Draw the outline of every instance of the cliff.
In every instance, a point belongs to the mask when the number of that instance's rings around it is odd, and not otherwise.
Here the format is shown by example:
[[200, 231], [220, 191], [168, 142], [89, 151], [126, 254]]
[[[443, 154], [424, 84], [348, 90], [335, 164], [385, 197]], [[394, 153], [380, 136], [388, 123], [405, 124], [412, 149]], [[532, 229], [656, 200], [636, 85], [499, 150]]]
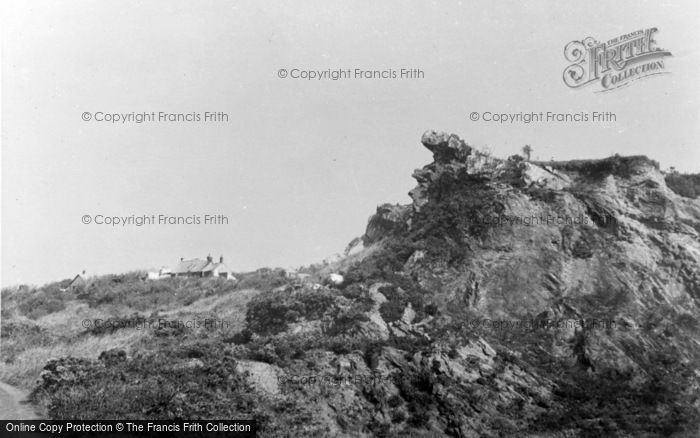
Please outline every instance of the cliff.
[[[536, 437], [607, 436], [693, 436], [700, 428], [700, 201], [680, 196], [668, 187], [655, 161], [641, 156], [559, 162], [529, 162], [517, 156], [502, 160], [479, 152], [455, 135], [428, 131], [421, 143], [433, 153], [433, 162], [413, 173], [417, 182], [408, 205], [381, 205], [370, 219], [365, 234], [351, 243], [344, 258], [286, 275], [268, 269], [249, 274], [235, 287], [212, 280], [163, 280], [155, 285], [110, 279], [75, 296], [62, 312], [87, 306], [108, 314], [117, 304], [126, 310], [111, 320], [116, 329], [85, 329], [76, 339], [101, 339], [85, 345], [118, 345], [123, 351], [101, 352], [97, 346], [80, 358], [53, 359], [45, 366], [33, 397], [52, 417], [197, 418], [256, 418], [263, 436], [529, 436]], [[232, 318], [237, 322], [230, 331], [177, 327], [132, 334], [124, 329], [131, 320], [146, 324], [150, 302], [165, 310], [157, 318], [180, 318], [205, 315]], [[54, 338], [21, 317], [3, 328], [16, 363], [38, 352], [14, 339], [12, 333], [29, 333], [46, 343], [65, 342], [71, 337]], [[23, 308], [34, 308], [36, 293], [4, 294], [4, 314], [12, 320]], [[122, 398], [125, 393], [140, 399], [138, 410]], [[325, 280], [330, 272], [342, 274], [342, 282]], [[102, 394], [104, 410], [95, 402], [94, 394]], [[127, 317], [132, 308], [142, 313]]]

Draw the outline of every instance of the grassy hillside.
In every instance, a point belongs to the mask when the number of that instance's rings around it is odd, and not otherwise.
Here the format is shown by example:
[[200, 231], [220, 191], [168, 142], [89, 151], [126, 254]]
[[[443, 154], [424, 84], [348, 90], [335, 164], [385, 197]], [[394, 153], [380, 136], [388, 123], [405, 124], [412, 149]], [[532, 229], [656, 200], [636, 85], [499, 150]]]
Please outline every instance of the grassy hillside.
[[31, 390], [49, 360], [65, 357], [94, 360], [104, 351], [120, 349], [131, 355], [136, 352], [157, 354], [171, 339], [226, 338], [241, 330], [245, 314], [246, 303], [261, 290], [255, 287], [266, 288], [280, 282], [279, 272], [275, 277], [268, 271], [243, 276], [245, 280], [237, 283], [219, 279], [190, 279], [176, 278], [144, 282], [140, 273], [104, 276], [92, 279], [87, 287], [73, 291], [61, 291], [67, 282], [58, 282], [35, 288], [25, 286], [2, 291], [2, 362], [0, 366], [0, 380]]

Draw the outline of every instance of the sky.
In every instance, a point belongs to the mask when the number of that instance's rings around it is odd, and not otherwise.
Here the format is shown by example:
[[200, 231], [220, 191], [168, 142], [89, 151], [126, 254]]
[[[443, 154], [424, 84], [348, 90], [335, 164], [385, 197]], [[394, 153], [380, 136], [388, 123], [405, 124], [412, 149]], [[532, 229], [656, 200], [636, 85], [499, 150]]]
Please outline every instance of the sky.
[[[700, 172], [699, 2], [461, 1], [216, 1], [9, 1], [3, 4], [2, 73], [2, 285], [38, 284], [70, 277], [85, 269], [90, 276], [175, 265], [179, 259], [223, 255], [229, 268], [241, 272], [265, 266], [293, 267], [316, 262], [343, 250], [349, 241], [363, 233], [369, 216], [383, 203], [408, 203], [413, 170], [431, 162], [431, 154], [420, 145], [420, 137], [427, 128], [458, 133], [468, 144], [506, 158], [530, 143], [534, 158], [557, 160], [643, 154], [685, 172]], [[568, 88], [562, 80], [565, 44], [590, 36], [603, 41], [635, 30], [657, 27], [656, 44], [674, 54], [664, 59], [667, 74], [646, 78], [614, 92], [596, 93], [594, 87]], [[617, 120], [603, 123], [500, 123], [470, 120], [471, 112], [611, 112]], [[423, 77], [416, 79], [307, 80], [289, 77], [294, 70], [358, 69], [369, 70], [421, 69]], [[225, 112], [228, 122], [111, 123], [97, 120], [104, 113], [144, 113], [203, 114], [207, 112]], [[226, 216], [228, 224], [97, 225], [98, 217], [133, 216], [181, 217]]]

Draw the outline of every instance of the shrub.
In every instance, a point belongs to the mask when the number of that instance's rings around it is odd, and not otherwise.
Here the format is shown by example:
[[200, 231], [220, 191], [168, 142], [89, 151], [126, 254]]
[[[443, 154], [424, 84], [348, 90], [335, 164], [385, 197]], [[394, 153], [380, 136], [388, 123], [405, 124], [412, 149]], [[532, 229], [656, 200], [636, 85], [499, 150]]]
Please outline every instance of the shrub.
[[189, 278], [185, 277], [167, 278], [154, 281], [145, 281], [135, 274], [124, 274], [119, 276], [106, 276], [93, 279], [88, 287], [78, 293], [77, 298], [86, 301], [92, 308], [107, 305], [120, 305], [140, 311], [145, 311], [159, 308], [187, 306], [204, 297], [214, 295], [218, 296], [233, 292], [236, 288], [235, 282], [221, 278]]
[[400, 380], [399, 389], [401, 396], [406, 402], [408, 406], [410, 415], [408, 419], [408, 423], [415, 427], [424, 427], [429, 419], [429, 412], [433, 403], [433, 398], [432, 396], [436, 380], [435, 376], [430, 372], [426, 370], [421, 370], [409, 373], [405, 378]]
[[286, 330], [288, 324], [296, 322], [303, 318], [308, 321], [317, 320], [323, 317], [328, 312], [334, 309], [335, 296], [324, 289], [316, 290], [303, 289], [296, 291], [277, 291], [264, 293], [257, 296], [248, 303], [246, 314], [247, 327], [253, 332], [262, 335], [272, 335]]
[[381, 304], [379, 311], [383, 319], [387, 322], [394, 322], [402, 318], [405, 306], [401, 301], [397, 300], [398, 301], [387, 301]]
[[700, 197], [700, 174], [681, 174], [676, 172], [665, 175], [665, 181], [667, 185], [672, 191], [681, 196], [693, 199]]
[[2, 318], [0, 332], [0, 343], [2, 350], [2, 359], [6, 362], [11, 363], [19, 353], [27, 349], [27, 348], [45, 346], [49, 345], [53, 342], [54, 338], [47, 329], [29, 321], [13, 321]]
[[321, 339], [305, 334], [290, 334], [269, 338], [262, 338], [254, 340], [247, 345], [248, 351], [247, 357], [252, 360], [260, 361], [284, 367], [289, 366], [293, 360], [299, 360], [303, 359], [308, 351], [320, 347], [323, 343]]
[[[391, 322], [399, 320], [403, 315], [405, 308], [409, 303], [416, 313], [417, 319], [422, 319], [426, 314], [425, 310], [424, 299], [425, 292], [415, 281], [396, 275], [389, 278], [403, 287], [398, 287], [394, 285], [381, 287], [379, 290], [387, 299], [380, 307], [379, 311], [382, 316], [387, 322]], [[403, 289], [404, 287], [408, 290]]]
[[229, 339], [225, 339], [224, 342], [229, 342], [233, 343], [237, 345], [244, 345], [248, 343], [252, 340], [253, 333], [247, 328], [245, 328], [241, 331], [236, 333]]
[[361, 285], [357, 283], [353, 283], [346, 287], [341, 289], [341, 294], [345, 297], [352, 300], [360, 299], [364, 294], [364, 290]]
[[581, 429], [583, 436], [651, 435], [656, 436], [672, 436], [690, 428], [697, 430], [700, 414], [694, 406], [698, 396], [692, 394], [692, 369], [684, 364], [677, 352], [670, 348], [663, 352], [653, 354], [643, 360], [647, 378], [639, 383], [631, 373], [620, 372], [614, 369], [604, 369], [592, 374], [581, 371], [569, 371], [558, 376], [555, 394], [562, 409], [548, 411], [535, 421], [535, 429], [556, 431], [572, 427]]
[[21, 312], [30, 319], [37, 319], [43, 316], [66, 309], [64, 300], [54, 293], [48, 290], [40, 290], [21, 301], [18, 307]]
[[339, 312], [328, 329], [324, 333], [324, 335], [333, 336], [344, 334], [348, 334], [352, 335], [362, 322], [369, 321], [369, 317], [360, 309], [354, 307], [343, 311]]
[[180, 419], [253, 418], [260, 407], [256, 407], [255, 398], [243, 375], [236, 372], [236, 362], [228, 350], [217, 344], [198, 346], [207, 352], [195, 363], [183, 356], [182, 351], [153, 353], [126, 358], [119, 351], [102, 354], [102, 360], [93, 361], [84, 359], [66, 358], [50, 361], [45, 367], [39, 384], [32, 393], [32, 400], [46, 402], [50, 418], [90, 420], [124, 418], [137, 420], [154, 419]]
[[400, 396], [396, 395], [394, 395], [389, 398], [387, 402], [390, 408], [395, 408], [403, 404], [403, 401]]
[[236, 274], [239, 279], [235, 289], [254, 289], [264, 291], [268, 291], [286, 284], [288, 281], [284, 270], [280, 269], [275, 269], [263, 268], [251, 273], [241, 274]]

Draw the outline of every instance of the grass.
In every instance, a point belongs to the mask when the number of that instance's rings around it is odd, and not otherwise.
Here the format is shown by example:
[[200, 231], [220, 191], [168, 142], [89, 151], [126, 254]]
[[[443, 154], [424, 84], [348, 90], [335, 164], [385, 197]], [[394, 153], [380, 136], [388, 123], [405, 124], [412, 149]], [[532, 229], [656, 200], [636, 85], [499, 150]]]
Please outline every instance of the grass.
[[145, 333], [141, 331], [122, 331], [106, 336], [95, 336], [83, 337], [75, 341], [35, 347], [29, 346], [15, 356], [12, 362], [0, 362], [0, 380], [25, 389], [31, 389], [39, 377], [41, 370], [51, 358], [69, 357], [96, 359], [101, 352], [115, 348], [127, 349], [138, 341]]
[[[51, 283], [42, 287], [21, 287], [14, 290], [6, 289], [2, 290], [2, 336], [0, 344], [3, 359], [0, 363], [0, 380], [27, 390], [33, 388], [45, 364], [52, 358], [70, 357], [96, 360], [101, 352], [113, 349], [123, 349], [129, 352], [141, 349], [157, 349], [156, 330], [128, 328], [117, 330], [95, 330], [95, 321], [122, 321], [134, 314], [146, 319], [151, 315], [150, 309], [160, 309], [156, 317], [172, 321], [215, 320], [223, 324], [212, 329], [200, 329], [192, 335], [214, 336], [224, 339], [241, 330], [245, 324], [245, 308], [249, 300], [261, 292], [256, 289], [243, 289], [237, 284], [221, 279], [198, 279], [178, 278], [155, 281], [142, 281], [136, 273], [98, 277], [85, 290], [73, 292], [59, 290], [65, 282]], [[49, 307], [38, 304], [50, 294], [54, 294]]]

